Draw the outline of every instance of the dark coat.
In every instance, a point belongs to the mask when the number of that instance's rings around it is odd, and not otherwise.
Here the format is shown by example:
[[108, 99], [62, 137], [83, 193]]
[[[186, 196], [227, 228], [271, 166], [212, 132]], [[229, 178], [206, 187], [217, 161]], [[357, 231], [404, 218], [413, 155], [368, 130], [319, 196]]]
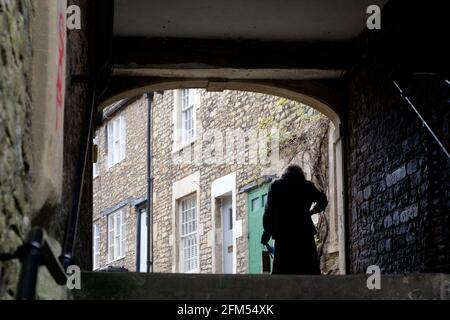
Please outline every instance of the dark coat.
[[[323, 211], [326, 207], [328, 203], [325, 194], [319, 191], [312, 182], [304, 180], [304, 178], [295, 175], [295, 173], [287, 173], [280, 179], [273, 182], [270, 188], [263, 218], [264, 234], [261, 242], [266, 242], [272, 237], [275, 241], [275, 251], [273, 269], [273, 274], [320, 274], [320, 269], [314, 237], [316, 230], [311, 218], [311, 214]], [[313, 211], [311, 208], [313, 203], [316, 203]]]

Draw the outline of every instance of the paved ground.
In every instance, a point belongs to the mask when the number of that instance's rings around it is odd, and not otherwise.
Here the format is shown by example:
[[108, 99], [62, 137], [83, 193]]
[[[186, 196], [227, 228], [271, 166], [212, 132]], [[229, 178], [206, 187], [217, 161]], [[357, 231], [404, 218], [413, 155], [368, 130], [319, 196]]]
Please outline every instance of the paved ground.
[[72, 291], [72, 299], [187, 299], [259, 299], [287, 300], [312, 299], [445, 299], [450, 298], [450, 275], [438, 274], [383, 275], [380, 277], [381, 290], [370, 290], [367, 286], [368, 275], [344, 276], [288, 276], [252, 275], [163, 274], [88, 272], [82, 274], [81, 289]]

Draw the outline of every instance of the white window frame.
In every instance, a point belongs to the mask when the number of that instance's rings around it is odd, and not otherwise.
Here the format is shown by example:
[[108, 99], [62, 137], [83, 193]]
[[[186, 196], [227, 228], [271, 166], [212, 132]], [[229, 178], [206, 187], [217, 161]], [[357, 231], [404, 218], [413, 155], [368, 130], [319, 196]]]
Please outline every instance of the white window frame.
[[[182, 89], [174, 91], [173, 123], [174, 127], [173, 148], [174, 153], [192, 144], [196, 140], [197, 130], [197, 112], [200, 106], [200, 94], [198, 89]], [[186, 116], [189, 116], [190, 121], [186, 121]]]
[[124, 210], [119, 210], [108, 215], [107, 220], [108, 254], [108, 262], [110, 263], [121, 259], [125, 257], [126, 251], [126, 225], [125, 214]]
[[97, 147], [97, 161], [93, 163], [93, 178], [95, 178], [99, 176], [100, 175], [99, 158], [99, 142], [98, 133], [96, 130], [95, 135], [95, 136], [93, 140], [93, 145], [96, 145]]
[[[199, 216], [198, 213], [197, 194], [192, 195], [179, 200], [179, 233], [180, 241], [179, 245], [180, 249], [180, 264], [182, 272], [187, 273], [198, 273], [199, 269], [199, 243], [198, 220]], [[186, 248], [186, 242], [194, 240], [194, 243], [190, 245], [190, 248]], [[190, 256], [188, 258], [189, 262], [186, 261], [186, 250]], [[186, 208], [185, 205], [192, 205]], [[191, 254], [191, 250], [193, 250], [192, 256]], [[194, 215], [190, 217], [189, 215]]]
[[107, 127], [107, 133], [108, 155], [108, 168], [112, 167], [118, 163], [124, 160], [126, 156], [126, 120], [124, 116], [120, 115], [113, 119], [108, 122]]
[[100, 227], [99, 223], [94, 223], [93, 228], [93, 270], [96, 270], [100, 268]]
[[181, 92], [181, 135], [182, 135], [181, 139], [182, 143], [190, 142], [194, 137], [194, 124], [195, 106], [194, 99], [195, 93], [193, 89], [182, 89]]
[[[223, 176], [215, 180], [211, 184], [211, 190], [212, 212], [218, 212], [220, 207], [215, 200], [231, 194], [232, 198], [233, 231], [233, 248], [237, 248], [237, 239], [243, 236], [243, 219], [238, 220], [236, 215], [237, 211], [236, 197], [237, 177], [237, 173], [233, 172], [225, 176]], [[215, 236], [213, 248], [217, 248], [212, 252], [212, 261], [217, 261], [217, 259], [222, 259], [217, 257], [216, 252], [221, 252], [220, 249], [222, 245], [222, 241], [219, 241]], [[237, 273], [237, 250], [233, 250], [233, 273]], [[214, 273], [223, 271], [221, 266], [217, 270], [217, 265], [214, 262], [212, 269]], [[221, 219], [221, 217], [216, 217], [216, 214], [213, 214], [212, 225], [216, 225], [216, 218]]]

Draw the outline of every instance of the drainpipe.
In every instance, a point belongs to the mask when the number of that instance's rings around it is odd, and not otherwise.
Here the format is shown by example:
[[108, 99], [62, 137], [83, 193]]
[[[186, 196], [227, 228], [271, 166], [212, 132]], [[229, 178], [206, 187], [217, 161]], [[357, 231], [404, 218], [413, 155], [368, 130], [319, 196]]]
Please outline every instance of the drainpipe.
[[147, 272], [153, 272], [153, 206], [153, 174], [152, 170], [153, 166], [152, 161], [152, 101], [154, 96], [153, 92], [145, 94], [148, 104], [147, 131], [147, 233], [148, 237], [147, 239], [148, 243], [147, 248]]

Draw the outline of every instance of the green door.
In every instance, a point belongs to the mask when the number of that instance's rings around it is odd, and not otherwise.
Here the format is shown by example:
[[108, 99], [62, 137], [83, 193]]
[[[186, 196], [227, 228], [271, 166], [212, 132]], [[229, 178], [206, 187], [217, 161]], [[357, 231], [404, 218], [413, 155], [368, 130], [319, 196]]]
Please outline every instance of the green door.
[[267, 200], [267, 196], [269, 187], [269, 183], [262, 186], [249, 192], [247, 198], [248, 229], [248, 251], [249, 263], [249, 273], [256, 274], [262, 273], [262, 267], [261, 258], [264, 247], [260, 242], [263, 231], [263, 217], [265, 204]]

